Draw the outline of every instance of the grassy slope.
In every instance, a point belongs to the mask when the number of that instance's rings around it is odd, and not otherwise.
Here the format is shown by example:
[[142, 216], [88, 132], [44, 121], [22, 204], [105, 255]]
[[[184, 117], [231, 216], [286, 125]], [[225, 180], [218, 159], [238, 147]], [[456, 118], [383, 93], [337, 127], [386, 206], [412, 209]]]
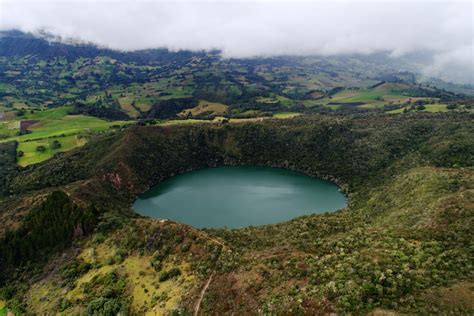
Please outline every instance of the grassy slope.
[[[25, 166], [41, 162], [50, 158], [56, 153], [60, 152], [64, 152], [83, 145], [87, 142], [87, 139], [78, 135], [72, 135], [68, 136], [51, 138], [45, 138], [37, 140], [28, 141], [24, 142], [20, 142], [17, 150], [23, 152], [24, 156], [18, 158], [18, 164], [21, 166]], [[59, 141], [62, 146], [59, 148], [53, 148], [52, 144], [55, 141]], [[47, 149], [43, 152], [38, 152], [37, 149], [38, 146], [43, 146]]]
[[[208, 254], [209, 249], [221, 247], [203, 233], [183, 226], [164, 222], [144, 220], [127, 221], [127, 226], [110, 234], [105, 239], [103, 235], [83, 242], [80, 253], [71, 254], [70, 264], [65, 266], [63, 275], [52, 274], [38, 282], [34, 283], [27, 293], [28, 309], [45, 314], [60, 305], [67, 306], [63, 311], [68, 314], [83, 311], [91, 301], [91, 295], [99, 285], [94, 281], [99, 278], [104, 277], [111, 273], [117, 273], [126, 286], [121, 294], [125, 297], [130, 297], [130, 306], [133, 313], [142, 313], [151, 312], [162, 314], [177, 309], [182, 298], [186, 294], [197, 284], [197, 275], [196, 266], [192, 267], [189, 262], [191, 252], [205, 260], [201, 264], [210, 264]], [[165, 235], [167, 251], [161, 248], [139, 251], [133, 243], [142, 243], [147, 240], [146, 235]], [[160, 279], [163, 272], [168, 271], [173, 268], [179, 268], [181, 275], [167, 280]], [[160, 268], [156, 268], [152, 263], [157, 262], [156, 257], [160, 257]], [[73, 277], [64, 282], [64, 274], [73, 274]], [[80, 265], [89, 267], [76, 274]], [[184, 243], [191, 250], [182, 251]], [[194, 266], [199, 261], [193, 260]], [[179, 238], [179, 243], [173, 240]], [[155, 243], [161, 242], [157, 239]], [[54, 293], [59, 295], [50, 295]]]
[[[319, 100], [319, 104], [322, 104], [330, 106], [334, 106], [338, 104], [351, 103], [363, 103], [362, 107], [380, 107], [389, 102], [398, 103], [404, 103], [411, 99], [413, 101], [425, 98], [418, 98], [410, 96], [410, 92], [414, 89], [410, 86], [405, 84], [385, 83], [375, 88], [352, 90], [344, 90], [335, 94], [331, 98], [327, 98]], [[336, 104], [331, 104], [329, 103], [338, 103]]]
[[185, 110], [178, 114], [180, 116], [187, 117], [188, 115], [195, 116], [200, 114], [204, 112], [211, 112], [212, 115], [223, 115], [226, 111], [228, 106], [224, 104], [215, 102], [210, 102], [202, 100], [200, 100], [198, 106], [195, 107], [191, 109]]
[[[447, 112], [448, 110], [445, 104], [428, 104], [423, 106], [425, 106], [425, 109], [421, 111], [423, 111], [432, 113], [441, 112]], [[404, 107], [399, 109], [388, 111], [387, 112], [387, 113], [391, 114], [395, 114], [404, 113], [402, 112], [406, 109], [408, 110], [411, 108], [409, 107]]]

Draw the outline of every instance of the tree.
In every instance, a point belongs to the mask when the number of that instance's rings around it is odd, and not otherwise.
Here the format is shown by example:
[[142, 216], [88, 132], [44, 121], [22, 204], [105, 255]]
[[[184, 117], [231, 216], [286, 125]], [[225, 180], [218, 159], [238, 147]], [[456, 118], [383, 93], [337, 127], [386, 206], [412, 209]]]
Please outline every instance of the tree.
[[54, 140], [51, 146], [52, 149], [57, 149], [61, 148], [61, 144], [58, 140]]
[[36, 148], [37, 153], [38, 152], [44, 152], [46, 151], [46, 147], [42, 145], [38, 146]]

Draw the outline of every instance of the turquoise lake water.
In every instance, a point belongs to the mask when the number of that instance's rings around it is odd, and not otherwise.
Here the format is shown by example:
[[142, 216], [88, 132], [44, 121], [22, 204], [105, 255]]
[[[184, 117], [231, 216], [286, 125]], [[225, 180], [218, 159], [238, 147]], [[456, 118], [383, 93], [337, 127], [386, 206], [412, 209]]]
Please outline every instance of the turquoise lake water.
[[338, 186], [331, 182], [307, 176], [301, 173], [283, 169], [276, 168], [249, 166], [225, 166], [214, 168], [208, 168], [179, 175], [170, 178], [155, 186], [140, 196], [135, 202], [133, 207], [137, 213], [154, 218], [168, 219], [200, 228], [213, 228], [226, 227], [233, 228], [282, 222], [303, 215], [333, 211], [346, 207], [346, 197], [338, 190]]

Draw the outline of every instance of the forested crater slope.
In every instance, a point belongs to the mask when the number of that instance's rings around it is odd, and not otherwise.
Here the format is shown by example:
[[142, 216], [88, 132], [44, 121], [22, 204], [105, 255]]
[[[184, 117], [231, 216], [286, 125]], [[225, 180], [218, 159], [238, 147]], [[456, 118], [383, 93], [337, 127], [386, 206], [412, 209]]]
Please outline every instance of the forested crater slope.
[[[15, 170], [4, 184], [6, 194], [0, 201], [2, 218], [24, 226], [17, 234], [26, 234], [25, 229], [37, 230], [34, 225], [28, 225], [31, 212], [44, 212], [58, 198], [66, 210], [80, 209], [81, 215], [71, 225], [76, 228], [68, 234], [71, 242], [54, 247], [45, 262], [33, 257], [0, 257], [3, 270], [11, 269], [12, 262], [23, 268], [3, 281], [11, 307], [29, 311], [103, 312], [107, 310], [135, 313], [150, 310], [157, 306], [168, 311], [211, 313], [294, 313], [311, 314], [337, 312], [366, 313], [378, 308], [402, 312], [439, 311], [465, 313], [472, 312], [473, 241], [470, 232], [473, 222], [474, 196], [473, 186], [474, 142], [473, 118], [469, 115], [418, 113], [404, 117], [362, 113], [353, 115], [315, 115], [273, 122], [209, 125], [135, 127], [99, 138], [78, 149], [57, 156], [41, 164]], [[176, 174], [205, 167], [235, 164], [274, 166], [297, 170], [337, 182], [349, 197], [349, 208], [330, 214], [305, 216], [285, 223], [240, 229], [196, 230], [185, 225], [140, 218], [129, 208], [136, 196], [155, 184]], [[40, 241], [31, 240], [32, 245], [15, 244], [15, 237], [1, 239], [1, 249], [8, 250], [13, 246], [30, 248]], [[135, 261], [145, 262], [144, 273], [138, 283], [133, 281]], [[68, 293], [64, 298], [49, 297], [46, 301], [36, 300], [37, 292]], [[187, 286], [166, 290], [174, 279]], [[31, 283], [29, 288], [18, 286], [20, 280]], [[71, 269], [71, 262], [76, 262], [73, 275], [65, 275]], [[162, 285], [151, 289], [149, 285], [156, 281]], [[58, 190], [67, 193], [67, 198], [59, 193], [50, 194]], [[59, 268], [51, 270], [53, 261]]]

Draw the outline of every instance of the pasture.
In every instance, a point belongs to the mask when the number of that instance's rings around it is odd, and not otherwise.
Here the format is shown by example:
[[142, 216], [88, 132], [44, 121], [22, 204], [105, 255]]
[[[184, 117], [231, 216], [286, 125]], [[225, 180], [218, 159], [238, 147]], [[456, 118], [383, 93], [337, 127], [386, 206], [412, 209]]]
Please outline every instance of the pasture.
[[[56, 153], [66, 151], [85, 144], [89, 136], [93, 133], [107, 131], [112, 125], [122, 125], [134, 123], [131, 121], [118, 121], [110, 122], [94, 117], [82, 115], [69, 115], [68, 112], [73, 108], [69, 107], [61, 107], [40, 111], [31, 111], [20, 117], [6, 118], [5, 116], [0, 122], [0, 135], [2, 135], [0, 142], [15, 140], [19, 142], [17, 153], [23, 152], [22, 156], [18, 158], [18, 165], [25, 166], [40, 162], [50, 158]], [[20, 123], [23, 121], [32, 121], [35, 123], [28, 127], [28, 133], [20, 133]], [[52, 145], [55, 140], [60, 143], [60, 147], [56, 148]], [[38, 150], [39, 145], [44, 147], [44, 149]]]
[[[16, 152], [23, 152], [23, 156], [18, 157], [18, 164], [21, 166], [25, 166], [41, 162], [50, 158], [55, 154], [61, 152], [67, 151], [80, 146], [84, 145], [87, 141], [86, 137], [79, 134], [74, 135], [64, 136], [57, 137], [45, 138], [35, 140], [20, 142]], [[55, 140], [60, 144], [60, 147], [56, 148], [55, 149], [54, 145]], [[43, 151], [38, 151], [38, 146], [42, 146], [46, 149]]]
[[345, 89], [329, 97], [321, 99], [318, 103], [324, 105], [334, 108], [340, 105], [349, 104], [356, 106], [360, 106], [364, 108], [371, 108], [380, 107], [386, 104], [402, 104], [419, 100], [426, 99], [421, 97], [415, 97], [411, 96], [411, 89], [409, 85], [392, 83], [386, 83], [374, 88], [360, 89]]
[[216, 102], [211, 102], [203, 100], [200, 100], [197, 106], [191, 109], [188, 109], [184, 110], [178, 114], [178, 116], [185, 117], [190, 117], [188, 116], [194, 117], [204, 113], [208, 113], [210, 115], [223, 115], [227, 110], [228, 106], [224, 104]]
[[5, 302], [6, 301], [0, 300], [0, 316], [5, 316], [7, 313], [5, 306]]
[[[446, 104], [428, 104], [424, 105], [425, 109], [418, 111], [430, 112], [428, 113], [446, 112], [448, 111], [447, 106]], [[412, 109], [408, 106], [397, 109], [388, 111], [387, 112], [387, 113], [392, 114], [398, 114], [402, 113], [406, 110], [408, 111]]]

